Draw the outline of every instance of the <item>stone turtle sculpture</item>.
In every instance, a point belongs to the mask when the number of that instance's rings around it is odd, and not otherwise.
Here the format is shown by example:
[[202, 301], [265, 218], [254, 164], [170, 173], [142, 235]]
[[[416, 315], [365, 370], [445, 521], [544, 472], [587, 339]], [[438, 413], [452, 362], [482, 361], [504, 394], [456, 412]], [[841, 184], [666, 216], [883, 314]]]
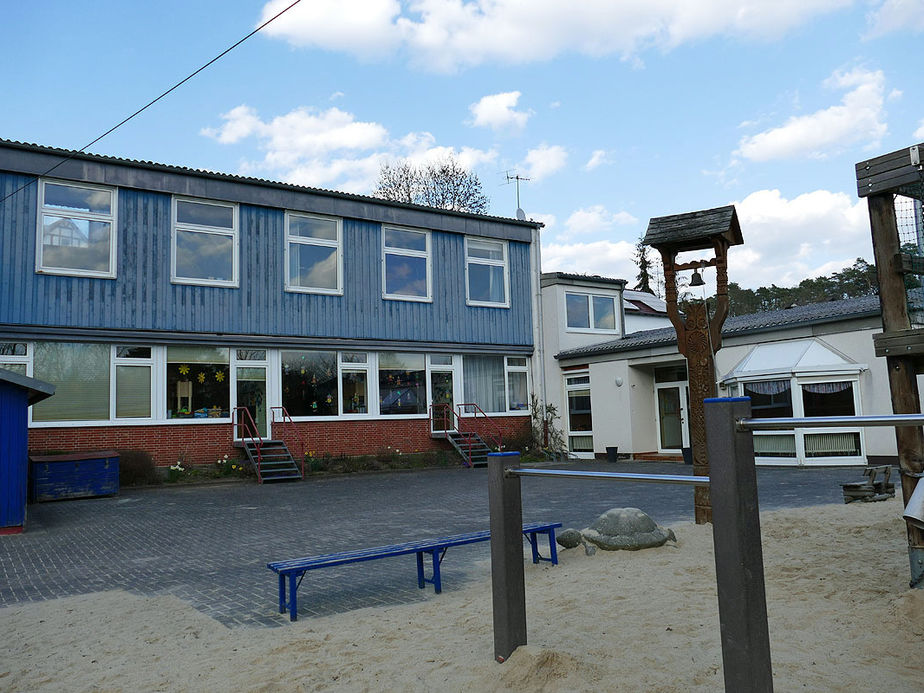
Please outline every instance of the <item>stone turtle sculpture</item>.
[[645, 513], [637, 508], [614, 508], [599, 516], [589, 527], [579, 531], [572, 529], [567, 529], [559, 533], [557, 540], [564, 548], [571, 548], [583, 543], [586, 550], [590, 548], [588, 544], [607, 550], [636, 550], [660, 546], [669, 541], [677, 541], [673, 531], [659, 526]]

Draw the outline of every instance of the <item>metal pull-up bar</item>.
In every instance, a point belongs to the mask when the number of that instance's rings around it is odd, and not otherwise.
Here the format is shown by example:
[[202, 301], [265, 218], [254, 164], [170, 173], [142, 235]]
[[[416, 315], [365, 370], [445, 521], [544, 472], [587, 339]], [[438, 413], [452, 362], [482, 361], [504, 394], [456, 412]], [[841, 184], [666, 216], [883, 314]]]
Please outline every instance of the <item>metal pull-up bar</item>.
[[489, 453], [489, 494], [495, 659], [504, 662], [517, 647], [527, 643], [524, 567], [521, 533], [522, 529], [521, 477], [543, 477], [710, 486], [713, 510], [713, 529], [720, 628], [726, 690], [738, 693], [771, 693], [773, 689], [758, 509], [757, 486], [752, 437], [748, 431], [736, 430], [736, 426], [751, 414], [748, 398], [706, 399], [705, 413], [710, 476], [655, 475], [519, 468], [519, 453]]

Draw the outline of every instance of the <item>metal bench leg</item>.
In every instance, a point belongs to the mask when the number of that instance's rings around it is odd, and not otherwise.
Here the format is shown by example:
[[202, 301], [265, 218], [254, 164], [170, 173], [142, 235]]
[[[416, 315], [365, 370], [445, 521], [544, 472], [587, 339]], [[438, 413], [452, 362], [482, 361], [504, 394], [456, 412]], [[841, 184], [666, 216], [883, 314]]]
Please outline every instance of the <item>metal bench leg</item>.
[[433, 563], [433, 581], [435, 592], [437, 594], [441, 593], [440, 557], [439, 553], [439, 549], [435, 549], [432, 551]]
[[297, 590], [298, 586], [296, 580], [297, 576], [294, 572], [289, 575], [289, 605], [290, 621], [297, 621]]
[[534, 564], [538, 564], [540, 560], [540, 556], [538, 548], [538, 540], [536, 532], [531, 532], [526, 536], [529, 540], [531, 546], [532, 556], [532, 561]]
[[421, 590], [425, 587], [424, 564], [424, 556], [422, 551], [418, 551], [416, 554], [417, 563], [418, 585]]
[[285, 575], [281, 573], [278, 575], [279, 591], [279, 613], [284, 613], [286, 609], [286, 597], [285, 593], [286, 589], [285, 582]]
[[557, 548], [555, 538], [555, 528], [550, 528], [547, 533], [549, 541], [550, 553], [550, 560], [553, 565], [558, 565]]

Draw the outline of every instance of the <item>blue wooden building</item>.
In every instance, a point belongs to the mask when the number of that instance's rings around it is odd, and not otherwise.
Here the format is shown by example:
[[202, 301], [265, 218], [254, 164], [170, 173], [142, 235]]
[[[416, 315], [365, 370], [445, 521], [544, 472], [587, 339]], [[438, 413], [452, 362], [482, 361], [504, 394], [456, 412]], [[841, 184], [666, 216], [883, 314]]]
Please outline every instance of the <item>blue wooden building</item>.
[[232, 449], [232, 412], [245, 406], [262, 438], [277, 437], [285, 425], [317, 454], [359, 454], [385, 449], [423, 450], [444, 445], [431, 405], [450, 405], [452, 428], [468, 417], [471, 423], [517, 434], [528, 424], [528, 402], [542, 369], [532, 357], [537, 342], [538, 223], [441, 210], [251, 178], [75, 152], [0, 139], [0, 367], [55, 384], [57, 396], [34, 407], [29, 420], [31, 450], [147, 449], [159, 464], [212, 461]]

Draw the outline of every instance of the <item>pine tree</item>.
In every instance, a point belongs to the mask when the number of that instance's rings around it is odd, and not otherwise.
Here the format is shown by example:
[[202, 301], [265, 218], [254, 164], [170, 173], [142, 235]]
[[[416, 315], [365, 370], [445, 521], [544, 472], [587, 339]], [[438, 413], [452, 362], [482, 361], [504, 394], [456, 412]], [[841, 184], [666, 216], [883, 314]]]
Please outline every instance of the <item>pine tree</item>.
[[635, 253], [635, 260], [639, 270], [637, 277], [637, 283], [634, 289], [639, 291], [643, 291], [654, 295], [655, 293], [651, 286], [651, 282], [652, 278], [651, 273], [652, 269], [651, 262], [648, 256], [648, 249], [641, 236], [636, 244]]

